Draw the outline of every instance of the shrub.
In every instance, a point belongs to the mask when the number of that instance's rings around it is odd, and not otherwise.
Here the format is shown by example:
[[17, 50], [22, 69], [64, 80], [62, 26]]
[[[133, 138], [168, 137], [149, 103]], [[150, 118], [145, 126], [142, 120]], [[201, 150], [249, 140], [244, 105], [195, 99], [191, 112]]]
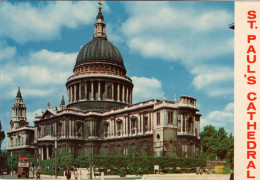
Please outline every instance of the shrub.
[[120, 177], [125, 177], [126, 176], [126, 172], [125, 169], [119, 169], [117, 172]]

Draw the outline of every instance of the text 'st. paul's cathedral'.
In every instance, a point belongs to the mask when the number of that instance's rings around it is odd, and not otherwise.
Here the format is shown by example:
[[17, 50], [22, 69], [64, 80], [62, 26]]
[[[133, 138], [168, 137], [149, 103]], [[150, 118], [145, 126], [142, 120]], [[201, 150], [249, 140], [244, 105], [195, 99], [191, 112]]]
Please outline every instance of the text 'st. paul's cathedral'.
[[[122, 56], [118, 49], [111, 42], [107, 41], [106, 28], [100, 5], [99, 10], [94, 27], [94, 35], [92, 41], [88, 42], [79, 52], [73, 70], [74, 74], [68, 78], [66, 85], [67, 91], [67, 105], [63, 97], [59, 108], [51, 109], [50, 104], [42, 116], [36, 116], [34, 122], [34, 127], [29, 127], [26, 118], [25, 111], [22, 111], [23, 115], [22, 119], [13, 118], [10, 123], [11, 127], [8, 133], [8, 151], [16, 155], [21, 156], [28, 152], [33, 153], [38, 160], [54, 158], [55, 141], [57, 141], [58, 150], [58, 154], [69, 152], [75, 156], [92, 154], [97, 155], [107, 155], [128, 154], [133, 152], [145, 156], [196, 157], [200, 152], [200, 116], [199, 111], [196, 107], [196, 99], [188, 96], [181, 96], [179, 100], [167, 101], [165, 97], [162, 101], [158, 100], [153, 100], [132, 104], [132, 94], [134, 86], [131, 79], [126, 76], [126, 70]], [[12, 109], [16, 108], [17, 99]], [[21, 105], [20, 110], [26, 106]], [[22, 140], [15, 140], [21, 138], [26, 138]], [[26, 137], [21, 135], [26, 133]]]

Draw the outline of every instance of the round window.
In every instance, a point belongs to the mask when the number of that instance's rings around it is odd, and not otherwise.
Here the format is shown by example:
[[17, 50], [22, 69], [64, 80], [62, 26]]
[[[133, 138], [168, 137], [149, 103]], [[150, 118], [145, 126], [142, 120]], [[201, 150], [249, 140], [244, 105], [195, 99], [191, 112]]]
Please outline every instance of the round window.
[[160, 139], [160, 135], [158, 133], [157, 135], [157, 139], [159, 140]]

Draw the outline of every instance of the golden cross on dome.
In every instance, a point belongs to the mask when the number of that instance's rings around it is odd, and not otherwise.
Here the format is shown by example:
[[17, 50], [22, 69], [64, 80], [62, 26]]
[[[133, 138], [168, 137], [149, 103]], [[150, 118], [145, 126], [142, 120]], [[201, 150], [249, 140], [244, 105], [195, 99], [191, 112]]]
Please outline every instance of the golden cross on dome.
[[101, 13], [101, 10], [102, 6], [101, 8], [102, 4], [101, 1], [98, 2], [99, 6], [99, 10]]

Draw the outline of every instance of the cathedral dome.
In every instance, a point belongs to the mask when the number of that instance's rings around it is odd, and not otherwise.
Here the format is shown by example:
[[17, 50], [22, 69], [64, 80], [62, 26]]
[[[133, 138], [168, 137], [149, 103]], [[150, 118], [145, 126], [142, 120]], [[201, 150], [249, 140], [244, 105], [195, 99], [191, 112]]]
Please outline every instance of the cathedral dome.
[[84, 63], [100, 62], [104, 62], [114, 64], [120, 66], [125, 69], [123, 59], [118, 49], [110, 42], [105, 38], [100, 37], [102, 38], [97, 37], [99, 38], [93, 38], [93, 40], [88, 43], [82, 48], [78, 54], [76, 61], [75, 67]]

